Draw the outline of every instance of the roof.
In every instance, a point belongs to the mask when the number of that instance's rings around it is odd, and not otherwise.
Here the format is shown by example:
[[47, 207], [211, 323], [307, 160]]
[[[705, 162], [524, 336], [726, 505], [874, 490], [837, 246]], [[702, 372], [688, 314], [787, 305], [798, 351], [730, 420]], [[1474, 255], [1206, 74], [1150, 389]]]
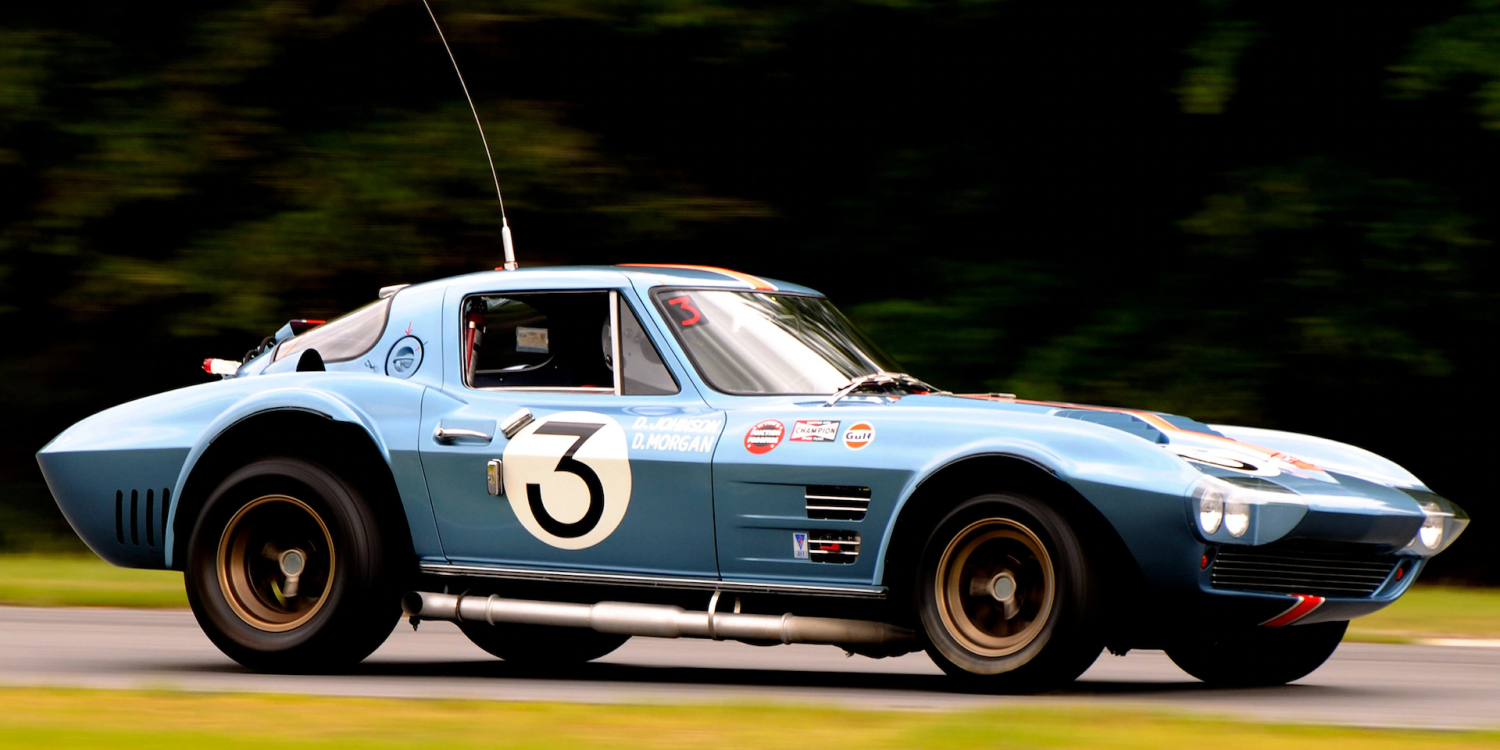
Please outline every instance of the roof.
[[467, 275], [466, 277], [493, 276], [497, 282], [504, 278], [515, 282], [525, 278], [526, 286], [548, 283], [548, 277], [569, 288], [579, 288], [603, 283], [607, 279], [618, 279], [621, 275], [635, 283], [650, 286], [686, 286], [785, 292], [805, 294], [820, 294], [811, 288], [782, 281], [760, 277], [736, 271], [708, 266], [657, 264], [622, 264], [615, 266], [563, 266], [522, 268], [515, 271], [494, 270]]

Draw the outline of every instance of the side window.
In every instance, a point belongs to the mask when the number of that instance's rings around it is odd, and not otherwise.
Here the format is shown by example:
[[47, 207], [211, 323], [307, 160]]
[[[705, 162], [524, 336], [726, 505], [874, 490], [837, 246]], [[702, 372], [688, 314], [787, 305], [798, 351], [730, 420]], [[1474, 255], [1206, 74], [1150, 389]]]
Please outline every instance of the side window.
[[613, 344], [610, 329], [610, 292], [545, 292], [469, 296], [464, 302], [461, 340], [467, 385], [476, 388], [503, 388], [584, 389], [614, 392], [615, 386], [612, 359]]
[[644, 330], [639, 320], [625, 300], [620, 298], [618, 315], [621, 332], [620, 343], [622, 393], [626, 395], [665, 395], [678, 393], [680, 388], [663, 361], [659, 352]]

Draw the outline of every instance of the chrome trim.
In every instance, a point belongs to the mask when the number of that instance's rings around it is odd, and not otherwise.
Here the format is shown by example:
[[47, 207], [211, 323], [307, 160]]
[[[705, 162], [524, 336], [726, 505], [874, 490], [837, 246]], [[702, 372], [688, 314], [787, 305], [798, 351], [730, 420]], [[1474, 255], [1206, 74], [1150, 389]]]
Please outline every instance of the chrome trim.
[[445, 443], [460, 439], [473, 439], [488, 442], [493, 441], [493, 435], [477, 430], [461, 428], [445, 428], [440, 425], [433, 431], [433, 439], [438, 442]]
[[502, 433], [508, 440], [511, 439], [534, 420], [532, 412], [527, 408], [523, 407], [510, 415], [501, 423], [500, 428]]
[[888, 593], [884, 587], [868, 586], [837, 586], [810, 584], [781, 584], [699, 578], [513, 568], [497, 566], [469, 565], [445, 563], [420, 563], [419, 568], [422, 574], [456, 577], [468, 577], [572, 583], [586, 583], [611, 585], [699, 590], [723, 590], [727, 592], [765, 593], [877, 599], [884, 599]]
[[499, 497], [503, 492], [503, 472], [502, 459], [490, 459], [487, 463], [486, 471], [487, 479], [487, 491], [489, 495]]
[[609, 293], [610, 303], [611, 349], [614, 396], [623, 395], [623, 363], [621, 359], [621, 333], [619, 325], [619, 307], [621, 303], [619, 292], [612, 289]]

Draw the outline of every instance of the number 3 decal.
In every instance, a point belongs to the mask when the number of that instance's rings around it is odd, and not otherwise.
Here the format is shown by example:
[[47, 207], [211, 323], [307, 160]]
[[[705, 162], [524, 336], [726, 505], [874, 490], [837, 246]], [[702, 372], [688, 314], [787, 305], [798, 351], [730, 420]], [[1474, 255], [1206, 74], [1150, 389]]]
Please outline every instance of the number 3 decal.
[[628, 507], [632, 484], [626, 436], [620, 424], [605, 415], [586, 412], [566, 412], [550, 415], [529, 425], [508, 442], [503, 454], [504, 482], [511, 505], [523, 527], [546, 544], [563, 549], [583, 549], [602, 542], [619, 526]]

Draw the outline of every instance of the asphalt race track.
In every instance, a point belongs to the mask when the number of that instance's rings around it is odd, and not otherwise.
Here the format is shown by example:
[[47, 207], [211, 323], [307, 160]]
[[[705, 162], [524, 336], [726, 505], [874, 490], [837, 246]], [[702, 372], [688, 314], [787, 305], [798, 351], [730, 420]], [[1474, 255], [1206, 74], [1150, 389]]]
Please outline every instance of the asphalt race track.
[[637, 638], [599, 662], [563, 671], [517, 670], [475, 648], [449, 623], [427, 622], [415, 633], [404, 623], [381, 649], [352, 674], [319, 676], [262, 675], [248, 672], [218, 652], [202, 634], [189, 612], [100, 609], [0, 608], [0, 685], [278, 692], [333, 695], [617, 703], [769, 701], [830, 704], [861, 708], [938, 709], [1073, 704], [1144, 707], [1161, 710], [1204, 712], [1238, 718], [1376, 726], [1452, 728], [1500, 728], [1500, 649], [1346, 643], [1322, 669], [1295, 685], [1247, 690], [1210, 690], [1180, 671], [1161, 652], [1134, 652], [1125, 657], [1103, 656], [1072, 690], [1040, 697], [989, 696], [958, 693], [923, 654], [880, 660], [847, 656], [833, 647], [787, 646], [764, 648], [735, 643]]

